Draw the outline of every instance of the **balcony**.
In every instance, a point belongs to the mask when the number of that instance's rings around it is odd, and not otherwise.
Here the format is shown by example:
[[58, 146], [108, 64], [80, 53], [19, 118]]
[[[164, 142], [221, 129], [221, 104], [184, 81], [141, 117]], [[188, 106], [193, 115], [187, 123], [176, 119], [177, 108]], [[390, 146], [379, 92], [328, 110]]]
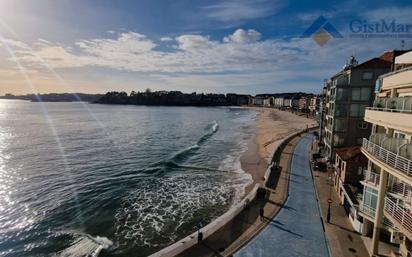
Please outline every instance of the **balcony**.
[[369, 107], [367, 108], [374, 109], [375, 109], [383, 111], [394, 112], [401, 112], [412, 113], [412, 99], [411, 95], [406, 97], [382, 98], [376, 98], [374, 102], [373, 107]]
[[[396, 171], [401, 173], [402, 175], [406, 175], [405, 179], [412, 179], [412, 162], [410, 157], [406, 158], [383, 147], [364, 138], [363, 141], [363, 151], [367, 153], [368, 158], [368, 154], [372, 156], [385, 164], [384, 168], [390, 171], [389, 168], [395, 169]], [[411, 153], [406, 152], [404, 155], [409, 156]], [[400, 148], [397, 152], [402, 152]]]
[[[374, 208], [363, 204], [363, 202], [360, 202], [359, 209], [359, 210], [363, 216], [365, 216], [371, 220], [371, 221], [375, 222], [375, 217], [376, 209]], [[385, 217], [383, 217], [382, 224], [382, 226], [386, 229], [390, 231], [399, 231], [399, 229], [395, 227], [393, 223]]]
[[390, 195], [394, 198], [398, 199], [402, 201], [404, 206], [405, 206], [409, 209], [412, 209], [412, 187], [406, 183], [400, 182], [400, 180], [395, 181], [397, 182], [393, 182], [388, 185], [387, 192]]
[[349, 82], [349, 80], [348, 76], [344, 75], [342, 75], [338, 77], [333, 81], [334, 86], [338, 87], [343, 86], [347, 86]]
[[403, 87], [406, 87], [411, 86], [412, 82], [411, 80], [412, 76], [412, 67], [407, 68], [395, 71], [391, 73], [386, 74], [382, 76], [381, 75], [382, 83], [382, 88], [380, 89], [387, 90]]
[[406, 122], [412, 120], [412, 97], [399, 97], [397, 98], [377, 98], [374, 103], [374, 107], [367, 107], [365, 111], [365, 121], [382, 126], [388, 127], [405, 131], [412, 133], [412, 122]]
[[375, 217], [376, 209], [369, 206], [363, 204], [363, 202], [360, 202], [359, 207], [359, 211], [365, 215], [372, 220], [375, 220]]
[[385, 198], [385, 203], [384, 208], [385, 216], [397, 227], [401, 229], [401, 231], [405, 233], [410, 239], [412, 236], [412, 216], [411, 212], [388, 197]]
[[364, 177], [363, 182], [366, 183], [367, 183], [376, 187], [380, 186], [379, 185], [380, 178], [380, 174], [373, 172], [369, 170], [365, 170], [364, 173]]

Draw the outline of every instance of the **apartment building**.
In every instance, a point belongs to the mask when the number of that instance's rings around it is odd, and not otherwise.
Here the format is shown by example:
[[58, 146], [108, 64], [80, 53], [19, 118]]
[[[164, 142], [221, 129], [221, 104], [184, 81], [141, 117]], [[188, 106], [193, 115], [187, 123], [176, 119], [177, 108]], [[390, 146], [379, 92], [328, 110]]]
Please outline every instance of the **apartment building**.
[[274, 105], [276, 108], [280, 108], [284, 107], [284, 97], [282, 96], [278, 97], [277, 96], [274, 100]]
[[363, 218], [359, 214], [359, 199], [363, 192], [363, 188], [359, 181], [363, 178], [363, 174], [367, 167], [368, 161], [366, 157], [362, 154], [360, 146], [356, 146], [352, 147], [347, 147], [336, 149], [336, 154], [334, 168], [333, 184], [339, 196], [340, 203], [344, 208], [353, 227], [356, 231], [361, 233], [363, 228]]
[[392, 250], [392, 256], [412, 257], [412, 139], [412, 51], [395, 57], [394, 71], [380, 76], [376, 83], [376, 97], [372, 107], [366, 107], [364, 120], [371, 125], [371, 136], [363, 139], [361, 151], [368, 158], [368, 167], [362, 182], [364, 189], [359, 208], [361, 214], [364, 218], [362, 231], [364, 235], [371, 237], [371, 244], [369, 248], [372, 257], [382, 252], [382, 246], [379, 241], [400, 245]]
[[334, 161], [336, 148], [354, 146], [362, 144], [362, 138], [369, 136], [371, 129], [368, 123], [363, 120], [365, 108], [373, 104], [375, 83], [379, 76], [390, 71], [392, 63], [391, 55], [386, 53], [379, 57], [368, 60], [360, 64], [353, 56], [347, 65], [338, 73], [332, 76], [326, 83], [326, 91], [324, 121], [324, 133], [323, 137], [325, 146], [325, 156], [332, 161]]
[[321, 96], [313, 96], [310, 100], [309, 106], [309, 110], [312, 115], [318, 115], [320, 111], [320, 109], [322, 98]]
[[307, 111], [309, 110], [310, 98], [305, 96], [301, 96], [303, 97], [299, 98], [298, 103], [298, 109], [301, 111]]

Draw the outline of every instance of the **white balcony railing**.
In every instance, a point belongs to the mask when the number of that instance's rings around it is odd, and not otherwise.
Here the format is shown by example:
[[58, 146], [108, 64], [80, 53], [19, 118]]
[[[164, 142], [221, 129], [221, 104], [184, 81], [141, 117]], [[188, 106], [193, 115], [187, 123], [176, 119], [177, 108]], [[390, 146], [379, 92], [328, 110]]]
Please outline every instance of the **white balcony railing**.
[[380, 160], [392, 167], [405, 174], [409, 176], [412, 176], [412, 161], [408, 159], [390, 151], [372, 142], [365, 138], [363, 140], [363, 148], [368, 152]]
[[385, 206], [384, 208], [386, 213], [390, 216], [405, 229], [410, 233], [412, 233], [412, 214], [407, 210], [403, 207], [399, 205], [388, 197], [386, 197], [385, 200]]
[[403, 201], [409, 203], [407, 204], [412, 204], [412, 188], [410, 185], [403, 183], [399, 182], [401, 183], [393, 183], [388, 186], [387, 192], [391, 193], [397, 196], [403, 200]]
[[380, 174], [373, 172], [369, 170], [365, 170], [363, 174], [364, 174], [364, 181], [375, 186], [378, 186], [379, 184], [380, 178]]

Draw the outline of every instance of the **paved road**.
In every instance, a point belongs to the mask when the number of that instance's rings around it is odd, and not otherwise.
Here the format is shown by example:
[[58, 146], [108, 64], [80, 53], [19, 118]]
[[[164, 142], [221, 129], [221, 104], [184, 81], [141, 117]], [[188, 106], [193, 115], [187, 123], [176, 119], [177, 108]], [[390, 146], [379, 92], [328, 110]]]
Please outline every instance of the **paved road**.
[[326, 245], [324, 232], [322, 227], [318, 205], [315, 194], [313, 181], [311, 175], [309, 163], [309, 149], [312, 138], [310, 135], [305, 135], [300, 141], [296, 147], [292, 159], [289, 189], [289, 197], [287, 201], [276, 217], [260, 233], [238, 252], [233, 256], [238, 257], [328, 257], [329, 253]]

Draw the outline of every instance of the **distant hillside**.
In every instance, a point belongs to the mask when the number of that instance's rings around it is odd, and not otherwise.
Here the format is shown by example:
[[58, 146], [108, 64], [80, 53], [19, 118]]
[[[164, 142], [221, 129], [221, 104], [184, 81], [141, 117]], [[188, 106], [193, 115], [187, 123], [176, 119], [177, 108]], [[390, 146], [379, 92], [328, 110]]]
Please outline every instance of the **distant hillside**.
[[248, 104], [249, 96], [231, 94], [227, 96], [223, 94], [198, 94], [196, 93], [186, 94], [179, 91], [160, 91], [152, 92], [149, 91], [145, 92], [133, 92], [129, 95], [125, 92], [109, 92], [94, 103], [107, 104], [122, 104], [145, 105], [154, 105], [177, 106], [220, 106], [239, 105]]
[[36, 102], [40, 101], [45, 102], [73, 102], [80, 101], [91, 102], [95, 102], [95, 101], [103, 96], [102, 94], [95, 94], [73, 93], [50, 93], [48, 94], [35, 94], [19, 95], [7, 94], [3, 96], [0, 96], [0, 99], [7, 99], [26, 100]]

